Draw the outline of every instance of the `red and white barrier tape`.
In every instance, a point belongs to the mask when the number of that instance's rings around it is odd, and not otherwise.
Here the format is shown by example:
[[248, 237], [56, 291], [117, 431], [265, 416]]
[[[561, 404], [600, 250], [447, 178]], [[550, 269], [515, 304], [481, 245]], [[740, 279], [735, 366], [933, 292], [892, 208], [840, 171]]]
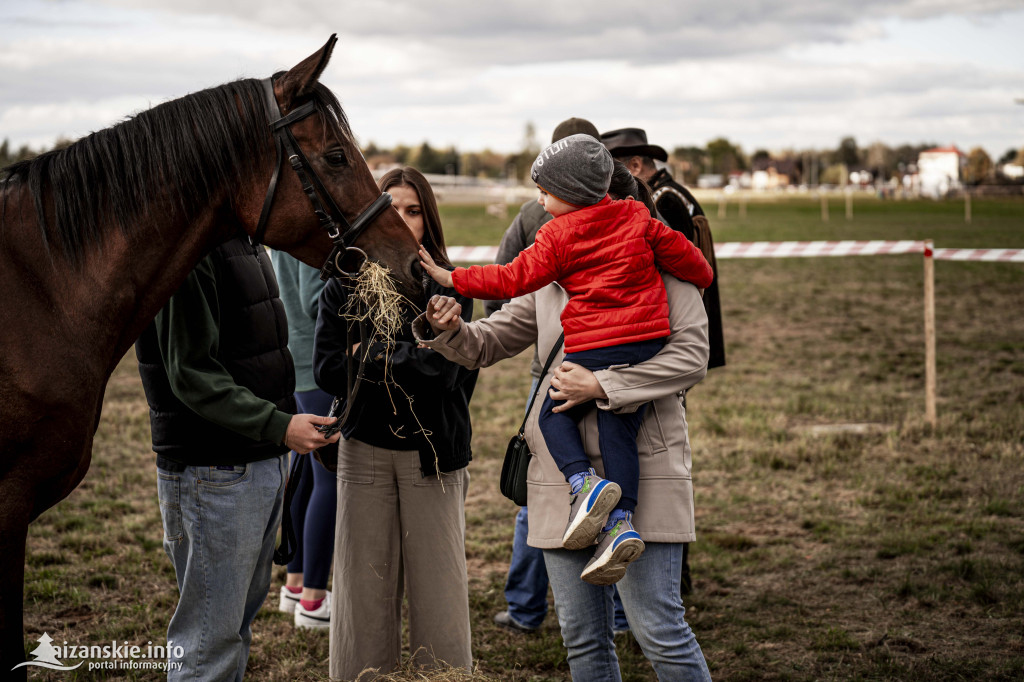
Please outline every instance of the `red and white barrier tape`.
[[[715, 258], [725, 259], [736, 258], [770, 258], [879, 255], [923, 253], [926, 245], [923, 241], [904, 240], [900, 241], [803, 241], [781, 242], [726, 242], [715, 244]], [[934, 248], [932, 256], [937, 260], [1004, 262], [1024, 262], [1024, 249], [980, 249]], [[452, 246], [447, 248], [450, 261], [457, 263], [492, 263], [497, 254], [497, 246]]]
[[924, 249], [924, 243], [920, 241], [904, 240], [906, 241], [803, 241], [781, 242], [726, 242], [715, 245], [716, 258], [774, 258], [797, 257], [840, 256], [922, 253]]
[[934, 248], [933, 257], [937, 260], [966, 261], [1007, 262], [1024, 262], [1024, 249], [968, 249], [946, 248]]

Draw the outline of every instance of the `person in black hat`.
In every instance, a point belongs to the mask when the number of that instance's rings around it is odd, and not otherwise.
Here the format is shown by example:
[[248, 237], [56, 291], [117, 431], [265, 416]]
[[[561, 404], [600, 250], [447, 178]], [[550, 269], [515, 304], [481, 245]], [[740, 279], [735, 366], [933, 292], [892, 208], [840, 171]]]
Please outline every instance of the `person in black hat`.
[[718, 287], [718, 270], [714, 255], [713, 242], [707, 218], [697, 199], [683, 186], [674, 180], [666, 168], [658, 169], [653, 161], [667, 162], [667, 152], [662, 147], [648, 143], [646, 132], [639, 128], [624, 128], [603, 133], [600, 138], [614, 158], [623, 162], [634, 176], [646, 181], [653, 192], [657, 211], [669, 226], [681, 232], [701, 249], [715, 272], [715, 281], [704, 293], [704, 305], [709, 318], [709, 332], [711, 352], [708, 369], [725, 366], [725, 357]]
[[[718, 271], [709, 223], [697, 199], [682, 185], [674, 180], [666, 168], [658, 169], [654, 161], [668, 161], [668, 154], [664, 148], [649, 143], [645, 130], [638, 128], [623, 128], [602, 133], [601, 140], [614, 158], [624, 163], [634, 176], [645, 181], [653, 191], [656, 209], [663, 221], [674, 229], [681, 232], [701, 249], [713, 269], [714, 281], [704, 293], [703, 301], [707, 315], [710, 350], [708, 369], [725, 366], [725, 357], [718, 283]], [[683, 593], [688, 594], [692, 589], [688, 560], [688, 545], [684, 545], [682, 585]]]

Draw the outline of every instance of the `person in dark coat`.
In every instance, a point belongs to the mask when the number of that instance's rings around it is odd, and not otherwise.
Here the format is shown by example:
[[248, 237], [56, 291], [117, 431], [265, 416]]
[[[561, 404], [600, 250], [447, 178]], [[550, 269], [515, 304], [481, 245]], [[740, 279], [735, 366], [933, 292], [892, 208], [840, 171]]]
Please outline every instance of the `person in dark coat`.
[[[602, 133], [601, 139], [614, 158], [624, 163], [634, 176], [645, 181], [652, 188], [657, 213], [666, 224], [683, 234], [700, 248], [714, 271], [713, 283], [704, 291], [703, 302], [708, 319], [708, 334], [710, 349], [708, 369], [725, 366], [725, 355], [718, 282], [718, 270], [710, 227], [704, 212], [696, 198], [682, 185], [674, 180], [666, 168], [658, 169], [654, 161], [667, 162], [667, 152], [660, 146], [649, 144], [645, 130], [638, 128], [623, 128]], [[687, 542], [683, 551], [681, 584], [682, 594], [688, 594], [692, 591]]]
[[713, 241], [708, 221], [697, 199], [682, 185], [674, 180], [666, 168], [658, 169], [653, 161], [667, 161], [667, 152], [660, 146], [648, 144], [646, 132], [638, 128], [624, 128], [603, 133], [600, 138], [615, 158], [623, 162], [634, 176], [646, 181], [653, 193], [656, 208], [664, 223], [681, 232], [701, 250], [711, 265], [715, 275], [713, 283], [704, 293], [703, 301], [709, 320], [709, 336], [710, 348], [709, 369], [726, 365], [719, 296], [717, 263], [714, 257]]

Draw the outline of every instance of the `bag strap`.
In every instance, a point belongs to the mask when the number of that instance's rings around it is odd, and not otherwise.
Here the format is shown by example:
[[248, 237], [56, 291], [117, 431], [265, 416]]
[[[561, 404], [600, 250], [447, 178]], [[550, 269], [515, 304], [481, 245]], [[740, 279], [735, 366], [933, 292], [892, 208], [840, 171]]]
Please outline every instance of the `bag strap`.
[[522, 435], [525, 433], [525, 425], [533, 406], [543, 379], [547, 374], [554, 359], [563, 344], [564, 338], [564, 331], [559, 337], [556, 343], [553, 347], [546, 361], [536, 388], [532, 394], [526, 410], [526, 415], [519, 430], [519, 434]]

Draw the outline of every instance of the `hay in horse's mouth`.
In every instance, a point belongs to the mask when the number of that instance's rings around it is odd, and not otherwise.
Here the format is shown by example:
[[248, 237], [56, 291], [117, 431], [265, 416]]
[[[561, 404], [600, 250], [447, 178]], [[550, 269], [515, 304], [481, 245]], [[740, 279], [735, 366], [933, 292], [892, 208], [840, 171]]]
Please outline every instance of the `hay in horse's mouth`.
[[[403, 305], [412, 305], [397, 289], [389, 269], [373, 261], [366, 260], [355, 279], [354, 293], [349, 297], [349, 304], [339, 313], [343, 318], [359, 322], [367, 322], [376, 329], [376, 334], [386, 345], [385, 355], [384, 386], [393, 385], [399, 389], [408, 402], [410, 410], [422, 434], [434, 452], [434, 463], [438, 478], [440, 479], [438, 455], [430, 439], [432, 433], [423, 426], [415, 412], [413, 405], [413, 397], [390, 376], [388, 370], [391, 351], [403, 325], [402, 309]], [[368, 348], [360, 351], [368, 352]]]
[[389, 269], [373, 261], [367, 260], [360, 269], [355, 281], [354, 293], [349, 299], [350, 305], [340, 314], [347, 319], [357, 321], [367, 321], [371, 323], [379, 335], [390, 347], [401, 331], [402, 325], [402, 306], [405, 299], [397, 290]]

